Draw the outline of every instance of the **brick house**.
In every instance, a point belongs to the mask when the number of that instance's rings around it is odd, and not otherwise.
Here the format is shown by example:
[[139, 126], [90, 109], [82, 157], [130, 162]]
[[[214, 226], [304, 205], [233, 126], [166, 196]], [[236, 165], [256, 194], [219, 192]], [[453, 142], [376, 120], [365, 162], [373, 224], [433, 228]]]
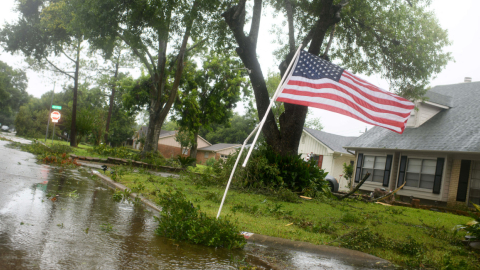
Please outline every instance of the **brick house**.
[[217, 160], [221, 159], [219, 158], [225, 159], [230, 155], [235, 152], [237, 148], [241, 147], [241, 144], [232, 144], [218, 143], [220, 144], [216, 144], [201, 148], [199, 147], [197, 150], [197, 163], [201, 164], [205, 164], [207, 160], [213, 157]]
[[343, 175], [343, 164], [345, 163], [349, 164], [354, 162], [355, 158], [354, 152], [348, 152], [343, 146], [347, 145], [357, 137], [350, 137], [333, 134], [304, 127], [297, 153], [302, 155], [301, 157], [305, 159], [307, 155], [312, 153], [314, 154], [313, 158], [317, 160], [317, 165], [334, 177], [339, 181], [339, 189], [344, 190], [348, 190], [347, 186], [348, 184], [346, 179], [342, 177]]
[[437, 86], [428, 91], [426, 101], [417, 101], [416, 105], [418, 109], [413, 111], [403, 134], [398, 134], [386, 129], [374, 127], [344, 148], [355, 151], [356, 155], [352, 184], [357, 184], [367, 171], [372, 174], [360, 190], [371, 191], [379, 186], [391, 190], [400, 186], [406, 181], [404, 188], [397, 193], [403, 201], [408, 201], [414, 198], [420, 199], [421, 203], [453, 206], [457, 204], [480, 203], [480, 82], [466, 82], [465, 83]]
[[[190, 150], [183, 150], [183, 154], [180, 143], [175, 140], [176, 131], [167, 131], [161, 130], [160, 132], [158, 144], [158, 151], [166, 158], [176, 157], [179, 155], [187, 156], [190, 154]], [[147, 132], [148, 127], [142, 126], [133, 137], [133, 148], [140, 150], [141, 148], [140, 138], [145, 137]], [[206, 147], [211, 145], [210, 143], [200, 136], [197, 136], [197, 140], [198, 148], [202, 147]]]
[[[175, 140], [176, 132], [178, 131], [165, 131], [161, 130], [158, 143], [158, 151], [166, 158], [177, 157], [178, 155], [189, 156], [191, 150], [187, 149], [183, 149], [183, 154], [182, 149], [180, 143]], [[198, 134], [197, 139], [197, 148], [207, 147], [211, 145], [210, 143], [200, 136]]]

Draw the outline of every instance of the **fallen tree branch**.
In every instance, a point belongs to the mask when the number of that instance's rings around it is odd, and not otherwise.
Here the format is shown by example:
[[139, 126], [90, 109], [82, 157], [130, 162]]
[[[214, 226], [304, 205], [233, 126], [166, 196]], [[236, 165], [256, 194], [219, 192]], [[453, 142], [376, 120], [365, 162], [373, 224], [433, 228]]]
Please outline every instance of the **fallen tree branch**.
[[347, 198], [353, 194], [360, 188], [370, 175], [370, 174], [368, 171], [365, 176], [363, 178], [354, 189], [345, 195], [339, 198], [339, 200], [343, 200], [343, 199]]
[[372, 199], [371, 202], [375, 202], [383, 200], [393, 195], [405, 186], [406, 182], [405, 180], [404, 183], [399, 187], [393, 191], [385, 195], [375, 199]]

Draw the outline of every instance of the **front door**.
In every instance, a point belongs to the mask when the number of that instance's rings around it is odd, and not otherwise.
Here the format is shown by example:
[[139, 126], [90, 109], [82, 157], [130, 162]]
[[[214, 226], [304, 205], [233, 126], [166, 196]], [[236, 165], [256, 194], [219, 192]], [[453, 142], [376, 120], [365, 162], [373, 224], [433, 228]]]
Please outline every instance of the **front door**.
[[478, 205], [480, 205], [480, 161], [474, 161], [472, 164], [470, 182], [469, 193], [469, 197], [468, 199], [469, 203], [474, 203]]

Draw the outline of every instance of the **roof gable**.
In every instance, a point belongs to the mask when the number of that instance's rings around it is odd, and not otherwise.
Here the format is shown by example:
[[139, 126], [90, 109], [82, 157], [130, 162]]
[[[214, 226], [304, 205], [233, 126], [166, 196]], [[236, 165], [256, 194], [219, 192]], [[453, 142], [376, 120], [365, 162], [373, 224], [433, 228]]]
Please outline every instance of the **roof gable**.
[[327, 147], [331, 149], [332, 151], [337, 152], [348, 154], [351, 154], [343, 147], [347, 145], [352, 141], [358, 137], [350, 137], [338, 135], [333, 134], [304, 127], [304, 131], [306, 132], [319, 141]]
[[196, 150], [201, 151], [210, 151], [215, 152], [230, 148], [234, 148], [242, 145], [240, 144], [234, 144], [218, 143], [220, 144], [216, 144], [206, 147], [204, 147]]

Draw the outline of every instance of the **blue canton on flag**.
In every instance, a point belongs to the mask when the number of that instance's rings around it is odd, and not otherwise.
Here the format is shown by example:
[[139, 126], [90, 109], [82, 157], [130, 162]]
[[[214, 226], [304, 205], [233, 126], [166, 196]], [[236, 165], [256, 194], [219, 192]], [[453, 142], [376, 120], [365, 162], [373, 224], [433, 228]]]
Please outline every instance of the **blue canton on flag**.
[[344, 70], [340, 67], [319, 57], [306, 52], [302, 51], [300, 55], [299, 60], [295, 69], [293, 73], [294, 76], [300, 76], [311, 79], [320, 79], [327, 78], [338, 82]]

